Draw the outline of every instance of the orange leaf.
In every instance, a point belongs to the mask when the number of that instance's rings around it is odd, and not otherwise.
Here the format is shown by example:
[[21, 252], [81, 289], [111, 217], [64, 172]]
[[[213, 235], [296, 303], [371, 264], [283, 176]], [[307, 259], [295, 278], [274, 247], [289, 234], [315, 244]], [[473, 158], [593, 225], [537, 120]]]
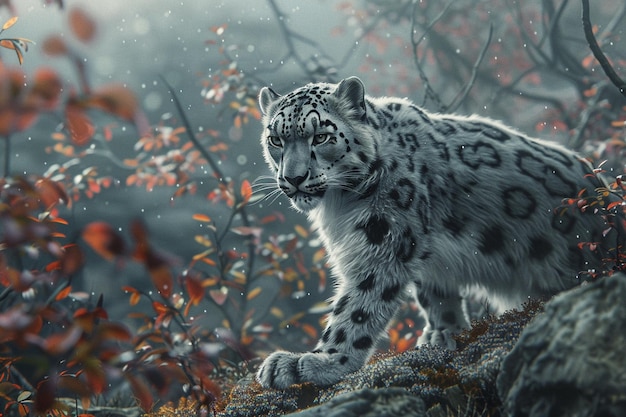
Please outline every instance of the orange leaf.
[[123, 161], [124, 165], [128, 166], [129, 167], [135, 167], [139, 166], [139, 161], [136, 159], [124, 159]]
[[322, 262], [325, 258], [326, 256], [326, 251], [322, 248], [318, 250], [317, 250], [313, 256], [313, 261], [314, 263], [318, 263]]
[[243, 201], [239, 204], [242, 206], [248, 203], [252, 195], [252, 188], [250, 183], [248, 180], [244, 180], [241, 185], [241, 195], [243, 199]]
[[309, 234], [307, 229], [306, 229], [300, 225], [295, 225], [295, 227], [294, 227], [297, 234], [304, 238], [307, 238]]
[[247, 300], [251, 300], [258, 296], [261, 293], [262, 289], [261, 287], [257, 287], [255, 288], [247, 294], [246, 298]]
[[2, 27], [2, 30], [6, 30], [13, 26], [17, 21], [19, 17], [15, 16], [6, 21]]
[[305, 323], [301, 325], [301, 329], [311, 338], [313, 339], [317, 339], [318, 337], [318, 333], [316, 328], [309, 324]]
[[59, 301], [64, 299], [71, 293], [72, 287], [68, 285], [68, 286], [59, 292], [55, 298], [56, 301]]
[[211, 222], [211, 218], [208, 216], [204, 214], [199, 214], [197, 213], [192, 215], [192, 219], [197, 221], [204, 222]]
[[204, 257], [200, 260], [203, 262], [211, 266], [215, 266], [217, 265], [215, 261], [209, 258], [205, 257]]
[[141, 297], [140, 293], [136, 292], [132, 292], [130, 297], [129, 304], [132, 306], [137, 305], [139, 302]]
[[3, 39], [4, 40], [0, 40], [0, 46], [1, 46], [7, 49], [16, 50], [15, 45], [11, 40]]
[[69, 21], [70, 27], [78, 39], [83, 42], [88, 42], [92, 40], [95, 35], [96, 31], [96, 26], [95, 22], [86, 12], [79, 8], [74, 7], [69, 13]]
[[319, 276], [318, 285], [318, 293], [322, 293], [326, 288], [327, 279], [325, 270], [321, 269], [317, 271]]

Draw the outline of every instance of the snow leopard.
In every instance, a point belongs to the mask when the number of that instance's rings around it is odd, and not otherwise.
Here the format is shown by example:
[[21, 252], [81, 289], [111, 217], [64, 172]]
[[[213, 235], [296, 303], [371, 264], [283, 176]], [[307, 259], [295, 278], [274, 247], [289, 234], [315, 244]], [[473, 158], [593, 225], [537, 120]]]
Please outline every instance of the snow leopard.
[[264, 360], [255, 376], [262, 387], [282, 389], [298, 383], [310, 382], [320, 386], [332, 385], [364, 365], [402, 303], [413, 293], [426, 323], [417, 343], [456, 348], [453, 336], [470, 325], [463, 300], [471, 293], [485, 294], [490, 305], [499, 311], [518, 306], [530, 298], [545, 298], [581, 283], [581, 272], [598, 266], [605, 250], [581, 248], [580, 242], [617, 241], [606, 233], [616, 233], [605, 217], [586, 211], [562, 208], [563, 198], [593, 198], [606, 184], [587, 160], [559, 145], [529, 137], [501, 123], [486, 117], [431, 113], [404, 98], [366, 96], [363, 82], [355, 76], [336, 83], [310, 83], [282, 96], [266, 86], [258, 93], [264, 131], [261, 140], [264, 157], [278, 185], [295, 209], [307, 215], [325, 247], [336, 285], [326, 326], [314, 351], [303, 353], [276, 351]]

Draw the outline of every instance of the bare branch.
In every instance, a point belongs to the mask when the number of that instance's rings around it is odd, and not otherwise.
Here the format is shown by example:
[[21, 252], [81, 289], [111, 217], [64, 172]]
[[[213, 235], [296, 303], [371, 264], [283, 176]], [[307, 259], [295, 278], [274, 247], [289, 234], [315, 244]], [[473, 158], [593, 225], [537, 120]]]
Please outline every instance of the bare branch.
[[595, 57], [600, 64], [605, 74], [609, 79], [619, 90], [622, 95], [626, 98], [626, 82], [623, 81], [615, 71], [610, 63], [600, 48], [595, 37], [590, 19], [589, 4], [589, 0], [582, 0], [582, 17], [584, 33], [590, 48]]
[[416, 14], [418, 2], [414, 0], [411, 21], [411, 40], [414, 62], [419, 73], [421, 79], [426, 89], [425, 98], [429, 98], [435, 102], [439, 110], [443, 110], [444, 106], [438, 94], [433, 90], [425, 73], [419, 61], [417, 53], [418, 47], [421, 42], [427, 35], [435, 24], [444, 16], [454, 1], [450, 1], [444, 8], [429, 24], [425, 29], [421, 36], [417, 37], [415, 36], [417, 23], [416, 18]]
[[491, 43], [493, 32], [493, 23], [490, 23], [489, 33], [486, 41], [472, 69], [471, 75], [464, 88], [460, 91], [446, 108], [445, 110], [454, 112], [464, 101], [471, 90], [475, 82], [478, 73], [478, 69], [480, 66], [484, 58], [488, 48]]
[[318, 51], [319, 55], [327, 59], [332, 62], [333, 60], [325, 53], [317, 42], [293, 31], [285, 24], [285, 15], [279, 8], [274, 0], [267, 0], [270, 7], [276, 18], [279, 29], [286, 44], [288, 52], [285, 58], [291, 57], [307, 76], [311, 82], [319, 81], [317, 74], [313, 71], [311, 71], [305, 59], [298, 54], [298, 49], [294, 43], [295, 39], [314, 48]]

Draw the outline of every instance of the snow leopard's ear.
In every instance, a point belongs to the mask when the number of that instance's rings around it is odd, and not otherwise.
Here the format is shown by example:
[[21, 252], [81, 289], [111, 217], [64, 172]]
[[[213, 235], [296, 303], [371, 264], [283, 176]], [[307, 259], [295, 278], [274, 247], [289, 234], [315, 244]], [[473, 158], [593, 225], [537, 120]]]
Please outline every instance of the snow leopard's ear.
[[343, 80], [338, 85], [334, 93], [337, 98], [342, 110], [349, 116], [358, 120], [362, 120], [366, 117], [365, 96], [365, 88], [361, 80], [357, 77], [352, 76]]
[[274, 92], [271, 88], [267, 87], [263, 87], [259, 93], [259, 105], [261, 112], [265, 115], [267, 114], [270, 106], [276, 100], [281, 97], [278, 93]]

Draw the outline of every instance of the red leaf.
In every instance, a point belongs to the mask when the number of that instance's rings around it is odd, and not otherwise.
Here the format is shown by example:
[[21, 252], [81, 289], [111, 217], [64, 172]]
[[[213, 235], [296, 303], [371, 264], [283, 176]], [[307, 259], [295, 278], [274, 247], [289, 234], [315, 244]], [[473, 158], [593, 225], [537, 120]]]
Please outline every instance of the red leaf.
[[34, 411], [38, 414], [45, 415], [50, 408], [54, 405], [57, 388], [58, 378], [53, 376], [43, 380], [37, 385], [37, 389], [34, 400]]
[[140, 220], [136, 219], [131, 224], [130, 231], [131, 229], [131, 234], [135, 243], [135, 248], [133, 252], [133, 258], [140, 262], [147, 262], [149, 256], [150, 248], [148, 237], [148, 232], [146, 227], [144, 223]]
[[203, 299], [204, 295], [204, 288], [200, 279], [194, 276], [188, 276], [186, 280], [186, 287], [190, 298], [190, 302], [194, 305], [198, 305], [199, 302]]
[[107, 260], [111, 260], [118, 256], [122, 255], [125, 251], [125, 245], [123, 239], [114, 231], [110, 225], [104, 222], [92, 222], [83, 228], [82, 236], [83, 240], [95, 251], [101, 256]]
[[93, 94], [89, 101], [89, 105], [93, 107], [98, 108], [128, 121], [133, 122], [138, 132], [141, 137], [149, 136], [152, 131], [148, 119], [139, 106], [135, 94], [129, 89], [121, 85], [114, 84], [105, 86], [101, 88]]
[[129, 374], [126, 374], [126, 378], [127, 378], [130, 384], [132, 392], [135, 397], [139, 402], [141, 408], [147, 413], [151, 411], [154, 400], [152, 395], [148, 386], [144, 381]]
[[64, 354], [76, 346], [77, 343], [82, 335], [82, 329], [78, 326], [73, 326], [63, 333], [56, 333], [44, 339], [42, 348], [49, 354], [55, 356]]
[[149, 272], [151, 276], [153, 284], [158, 291], [164, 298], [168, 298], [172, 295], [173, 287], [173, 280], [171, 272], [167, 265], [164, 264], [160, 266], [155, 268], [149, 268]]
[[170, 261], [166, 256], [152, 249], [148, 239], [148, 232], [143, 222], [139, 220], [136, 220], [131, 223], [131, 233], [135, 242], [135, 249], [133, 253], [133, 258], [140, 262], [144, 263], [149, 272], [155, 287], [164, 298], [169, 298], [173, 290], [173, 278], [169, 267]]
[[57, 106], [62, 89], [62, 83], [58, 75], [54, 70], [47, 68], [41, 68], [35, 73], [32, 87], [27, 98], [37, 101], [33, 104], [38, 107], [48, 110], [52, 110]]
[[47, 178], [40, 178], [35, 184], [35, 186], [39, 192], [39, 198], [46, 209], [52, 207], [60, 202], [66, 204], [69, 200], [69, 199], [62, 184]]
[[85, 42], [89, 42], [94, 38], [96, 31], [96, 25], [94, 20], [82, 9], [74, 7], [69, 11], [69, 25], [73, 32], [80, 41]]
[[101, 361], [94, 357], [89, 357], [87, 360], [83, 361], [83, 367], [87, 379], [87, 383], [91, 390], [96, 394], [100, 394], [105, 390], [107, 386], [107, 382], [106, 377]]
[[227, 288], [223, 288], [219, 290], [211, 290], [210, 289], [209, 294], [213, 300], [217, 305], [223, 305], [227, 298], [228, 297], [228, 293]]
[[68, 53], [68, 49], [66, 44], [62, 37], [58, 35], [54, 35], [45, 39], [45, 40], [42, 46], [43, 52], [51, 56], [55, 56], [64, 55]]
[[118, 323], [110, 322], [105, 322], [100, 325], [98, 330], [98, 334], [105, 340], [111, 339], [121, 341], [128, 341], [132, 339], [132, 334], [128, 328], [122, 324]]
[[82, 252], [78, 245], [74, 244], [69, 244], [64, 247], [64, 252], [60, 261], [60, 268], [63, 274], [67, 275], [71, 275], [78, 271], [82, 266], [84, 262], [84, 257]]
[[84, 111], [84, 110], [76, 105], [69, 104], [65, 110], [65, 114], [66, 124], [71, 136], [73, 143], [79, 146], [86, 145], [95, 133], [95, 128], [91, 121]]
[[156, 313], [160, 315], [163, 314], [165, 314], [169, 311], [166, 305], [162, 303], [156, 301], [152, 301], [152, 306]]

